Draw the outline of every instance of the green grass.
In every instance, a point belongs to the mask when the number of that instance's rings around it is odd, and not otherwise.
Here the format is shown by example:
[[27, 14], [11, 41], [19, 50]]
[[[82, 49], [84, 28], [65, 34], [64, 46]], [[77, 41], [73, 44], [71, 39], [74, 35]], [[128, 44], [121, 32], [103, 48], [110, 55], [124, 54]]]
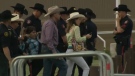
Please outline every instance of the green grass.
[[[98, 66], [99, 65], [98, 60], [94, 60], [92, 66]], [[29, 74], [29, 69], [27, 65], [26, 72], [27, 75], [26, 76], [30, 75]], [[74, 76], [78, 76], [78, 69], [76, 67], [75, 74]], [[38, 75], [38, 76], [42, 76], [43, 70], [41, 70], [39, 74]], [[56, 69], [56, 73], [57, 75], [57, 71]]]

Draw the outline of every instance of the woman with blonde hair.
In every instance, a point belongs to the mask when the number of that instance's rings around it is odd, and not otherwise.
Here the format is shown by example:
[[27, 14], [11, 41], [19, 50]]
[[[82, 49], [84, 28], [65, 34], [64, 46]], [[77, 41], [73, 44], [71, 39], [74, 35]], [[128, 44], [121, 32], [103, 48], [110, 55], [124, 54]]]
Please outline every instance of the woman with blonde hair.
[[[66, 30], [67, 34], [66, 34], [69, 46], [68, 47], [68, 51], [67, 49], [66, 53], [70, 53], [74, 52], [72, 44], [73, 43], [72, 40], [74, 38], [76, 42], [79, 42], [77, 43], [81, 42], [85, 42], [87, 38], [88, 39], [92, 37], [90, 36], [92, 35], [88, 34], [82, 37], [80, 35], [80, 28], [79, 28], [81, 21], [86, 17], [84, 15], [77, 13], [79, 12], [75, 12], [70, 14], [70, 18], [67, 19], [67, 29]], [[67, 62], [68, 66], [67, 75], [65, 76], [71, 76], [72, 72], [72, 71], [74, 64], [75, 63], [83, 69], [83, 75], [81, 76], [88, 76], [90, 68], [89, 67], [85, 61], [82, 57], [67, 57]]]

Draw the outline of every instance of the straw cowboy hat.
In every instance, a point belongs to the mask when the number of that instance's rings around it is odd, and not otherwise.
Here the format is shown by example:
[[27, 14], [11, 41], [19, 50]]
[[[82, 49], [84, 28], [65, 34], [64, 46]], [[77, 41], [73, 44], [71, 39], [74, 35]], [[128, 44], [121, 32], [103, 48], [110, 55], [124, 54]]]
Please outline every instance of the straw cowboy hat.
[[38, 10], [46, 14], [46, 10], [44, 10], [44, 5], [40, 4], [41, 3], [37, 3], [33, 6], [35, 7], [30, 7], [30, 8]]
[[74, 12], [70, 14], [70, 18], [67, 19], [67, 21], [72, 20], [70, 19], [81, 18], [85, 18], [85, 16], [81, 14], [78, 13], [80, 12]]
[[130, 8], [129, 10], [127, 6], [128, 5], [120, 4], [119, 6], [114, 8], [113, 11], [120, 11], [131, 12]]
[[49, 13], [45, 14], [45, 17], [50, 15], [56, 13], [64, 11], [64, 9], [62, 8], [57, 7], [59, 6], [53, 6], [49, 8], [48, 7], [48, 12]]
[[0, 17], [1, 21], [8, 20], [14, 17], [16, 17], [12, 15], [10, 10], [6, 10], [4, 11], [0, 14]]
[[20, 19], [18, 14], [11, 14], [16, 17], [11, 18], [11, 22], [17, 21], [22, 22], [25, 20], [21, 18]]

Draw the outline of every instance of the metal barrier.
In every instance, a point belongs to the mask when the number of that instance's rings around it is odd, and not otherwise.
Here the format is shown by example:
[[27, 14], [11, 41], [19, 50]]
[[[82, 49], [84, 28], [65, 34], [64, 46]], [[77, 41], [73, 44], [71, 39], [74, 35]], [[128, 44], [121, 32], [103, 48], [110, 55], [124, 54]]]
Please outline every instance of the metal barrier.
[[106, 48], [106, 41], [99, 35], [96, 36], [103, 42], [104, 51]]
[[[45, 58], [60, 57], [69, 57], [82, 56], [97, 55], [99, 58], [101, 62], [101, 65], [99, 65], [104, 67], [100, 69], [100, 76], [106, 76], [106, 66], [104, 57], [98, 52], [88, 51], [86, 52], [81, 52], [69, 53], [65, 53], [55, 54], [51, 55], [53, 54], [38, 55], [23, 56], [21, 56], [14, 58], [11, 64], [10, 69], [10, 73], [11, 71], [10, 75], [12, 76], [16, 76], [15, 73], [15, 69], [13, 69], [17, 66], [13, 66], [16, 61], [16, 60], [21, 59], [26, 59], [24, 60], [20, 60], [19, 63], [18, 67], [19, 71], [19, 72], [18, 76], [23, 76], [23, 62], [27, 59], [39, 59], [43, 58], [41, 59]], [[113, 72], [112, 71], [112, 75], [109, 76], [113, 76]]]

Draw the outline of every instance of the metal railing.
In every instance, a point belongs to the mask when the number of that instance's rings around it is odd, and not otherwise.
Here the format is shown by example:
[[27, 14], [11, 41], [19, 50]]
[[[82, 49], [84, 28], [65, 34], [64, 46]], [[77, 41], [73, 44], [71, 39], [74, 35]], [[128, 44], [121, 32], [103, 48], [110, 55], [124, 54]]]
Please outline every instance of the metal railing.
[[[15, 69], [17, 66], [17, 65], [15, 66], [14, 67], [14, 63], [18, 63], [17, 62], [19, 63], [18, 66], [18, 71], [19, 71], [17, 76], [23, 76], [23, 65], [25, 61], [25, 60], [29, 59], [40, 59], [47, 58], [62, 57], [69, 57], [82, 56], [97, 55], [100, 60], [101, 63], [100, 64], [101, 67], [104, 67], [100, 69], [100, 76], [106, 76], [106, 65], [104, 57], [98, 52], [88, 51], [84, 52], [80, 52], [70, 53], [65, 53], [55, 54], [51, 55], [53, 54], [38, 55], [23, 56], [21, 56], [14, 58], [11, 64], [10, 71], [11, 71], [10, 75], [12, 76], [16, 76], [15, 72], [16, 74], [16, 69]], [[19, 62], [18, 61], [18, 59], [20, 59]], [[109, 76], [113, 76], [113, 72], [112, 75]], [[23, 58], [24, 60], [22, 60]]]
[[[97, 55], [100, 61], [100, 76], [135, 76], [134, 74], [114, 74], [114, 70], [113, 61], [111, 57], [107, 54], [103, 52], [99, 51], [87, 51], [83, 52], [79, 52], [71, 53], [67, 53], [53, 54], [54, 55], [50, 54], [38, 55], [22, 56], [17, 57], [14, 59], [13, 60], [10, 67], [10, 75], [13, 76], [24, 76], [23, 73], [23, 68], [24, 68], [23, 66], [26, 60], [29, 59], [40, 59], [47, 58], [62, 57], [69, 57], [82, 56]], [[110, 69], [108, 72], [106, 69], [106, 62], [110, 63]]]
[[104, 51], [106, 48], [106, 43], [105, 39], [104, 39], [99, 35], [96, 36], [103, 42]]

